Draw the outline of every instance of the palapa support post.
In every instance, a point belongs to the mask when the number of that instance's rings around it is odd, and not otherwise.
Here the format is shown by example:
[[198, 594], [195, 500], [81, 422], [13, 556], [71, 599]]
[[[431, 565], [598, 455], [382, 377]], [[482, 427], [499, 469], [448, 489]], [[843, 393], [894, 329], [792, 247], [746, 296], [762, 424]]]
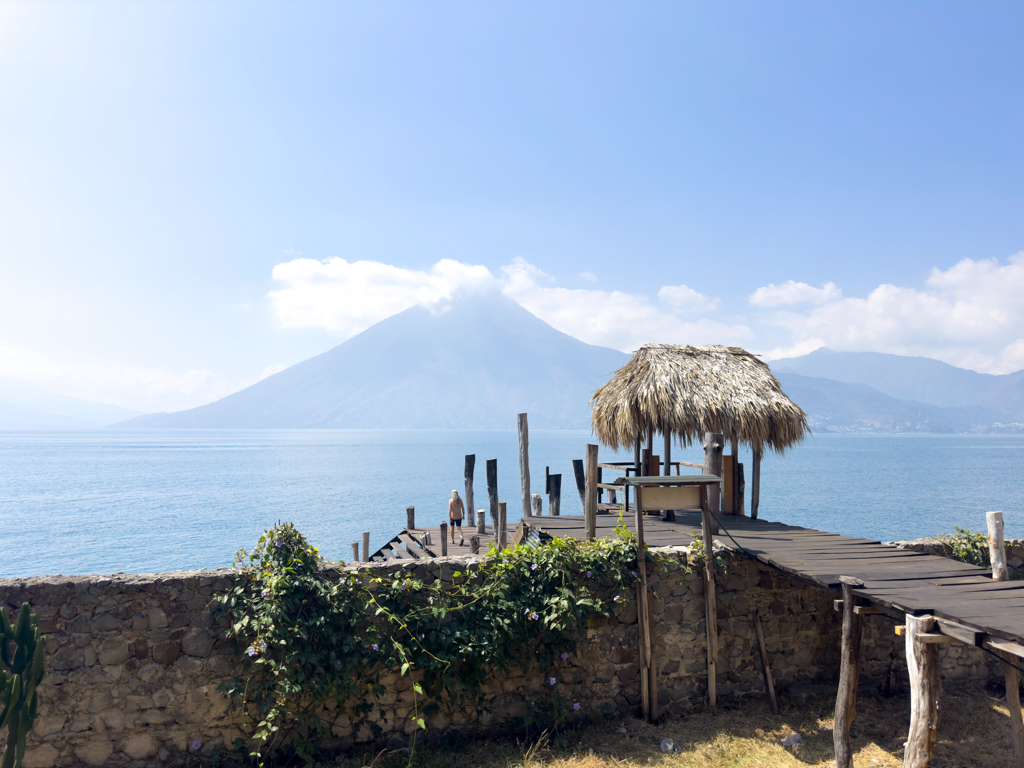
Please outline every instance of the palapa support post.
[[498, 527], [498, 499], [497, 476], [497, 459], [488, 459], [486, 462], [486, 471], [489, 511], [493, 533], [497, 537]]
[[861, 638], [861, 615], [855, 611], [855, 599], [853, 595], [853, 589], [864, 585], [863, 581], [854, 577], [840, 576], [843, 599], [843, 613], [840, 678], [834, 715], [834, 746], [836, 758], [836, 768], [853, 768], [852, 749], [850, 739], [850, 727], [855, 716], [856, 698], [859, 675], [859, 661]]
[[351, 544], [352, 550], [352, 555], [353, 559], [352, 562], [356, 563], [360, 562], [359, 555], [359, 546], [358, 542], [354, 542]]
[[758, 642], [759, 650], [762, 663], [766, 689], [773, 714], [778, 714], [778, 707], [767, 649], [762, 626], [758, 609], [755, 608], [752, 612], [752, 620]]
[[[703, 444], [705, 457], [703, 473], [722, 477], [722, 453], [724, 441], [724, 436], [720, 433], [706, 433]], [[708, 507], [715, 520], [721, 513], [721, 485], [717, 484], [707, 490]], [[716, 523], [713, 532], [718, 532]]]
[[470, 550], [471, 554], [476, 555], [479, 553], [480, 541], [480, 537], [476, 535], [470, 537]]
[[531, 496], [528, 448], [528, 418], [526, 413], [521, 413], [517, 415], [519, 443], [519, 459], [521, 479], [522, 501], [522, 517], [529, 517], [531, 513]]
[[755, 444], [752, 449], [752, 482], [750, 507], [752, 519], [757, 519], [759, 508], [760, 473], [763, 448], [760, 444]]
[[406, 506], [407, 520], [407, 530], [411, 531], [416, 529], [415, 522], [415, 506]]
[[448, 524], [442, 521], [440, 524], [441, 552], [441, 556], [447, 556], [448, 540]]
[[362, 562], [369, 562], [370, 534], [369, 532], [362, 532], [362, 551], [363, 555]]
[[1004, 540], [1004, 528], [1003, 513], [999, 511], [990, 511], [986, 513], [990, 559], [992, 570], [992, 578], [997, 581], [1007, 581], [1008, 573]]
[[531, 494], [531, 513], [533, 517], [539, 517], [543, 515], [543, 498], [541, 494]]
[[549, 515], [555, 517], [560, 516], [560, 503], [561, 481], [561, 474], [555, 474], [549, 476]]
[[941, 683], [938, 654], [938, 644], [919, 641], [917, 636], [930, 633], [936, 623], [934, 617], [906, 614], [906, 657], [911, 689], [911, 716], [909, 733], [904, 751], [904, 767], [909, 768], [927, 768], [931, 760], [936, 734]]
[[576, 484], [580, 496], [581, 506], [585, 507], [586, 503], [585, 496], [585, 481], [584, 460], [572, 460]]
[[710, 707], [713, 711], [717, 709], [716, 670], [718, 649], [717, 630], [717, 610], [715, 590], [713, 536], [712, 521], [708, 506], [709, 488], [705, 485], [701, 485], [702, 538], [704, 547], [704, 583], [707, 665], [708, 672], [707, 687]]
[[507, 537], [507, 526], [506, 517], [507, 509], [506, 502], [500, 501], [498, 504], [498, 521], [496, 526], [497, 532], [498, 547], [503, 550], [508, 546]]
[[586, 444], [586, 463], [585, 496], [584, 505], [585, 539], [592, 542], [596, 537], [597, 487], [598, 446], [593, 444]]
[[465, 491], [465, 498], [464, 500], [467, 519], [464, 524], [471, 527], [476, 525], [475, 517], [474, 494], [475, 454], [465, 455], [464, 477]]
[[671, 431], [666, 431], [663, 436], [664, 438], [663, 456], [664, 468], [663, 475], [671, 475]]

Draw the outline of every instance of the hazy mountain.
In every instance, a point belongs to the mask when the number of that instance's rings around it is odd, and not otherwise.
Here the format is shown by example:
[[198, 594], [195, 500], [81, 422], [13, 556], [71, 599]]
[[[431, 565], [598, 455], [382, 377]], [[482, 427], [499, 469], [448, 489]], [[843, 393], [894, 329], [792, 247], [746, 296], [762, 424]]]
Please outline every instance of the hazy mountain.
[[822, 432], [920, 432], [939, 433], [988, 432], [996, 431], [1017, 432], [1024, 431], [1024, 425], [1015, 426], [1003, 423], [999, 415], [985, 408], [946, 408], [910, 400], [894, 398], [864, 384], [853, 384], [781, 371], [774, 371], [788, 396], [806, 411], [812, 430]]
[[997, 419], [1024, 420], [1024, 371], [1001, 375], [985, 374], [955, 367], [933, 359], [868, 352], [837, 352], [826, 349], [820, 349], [805, 356], [776, 360], [771, 363], [774, 372], [792, 372], [805, 376], [828, 379], [851, 384], [864, 384], [894, 398], [943, 407], [978, 408], [988, 409]]
[[29, 387], [20, 382], [0, 379], [0, 429], [87, 429], [107, 426], [142, 414], [128, 408], [83, 400]]
[[629, 358], [623, 352], [586, 344], [551, 327], [502, 294], [491, 293], [461, 298], [439, 315], [418, 306], [382, 321], [336, 347], [211, 404], [181, 412], [143, 416], [118, 425], [128, 427], [241, 428], [245, 427], [404, 428], [511, 428], [518, 412], [529, 411], [531, 427], [589, 427], [588, 403], [593, 391]]

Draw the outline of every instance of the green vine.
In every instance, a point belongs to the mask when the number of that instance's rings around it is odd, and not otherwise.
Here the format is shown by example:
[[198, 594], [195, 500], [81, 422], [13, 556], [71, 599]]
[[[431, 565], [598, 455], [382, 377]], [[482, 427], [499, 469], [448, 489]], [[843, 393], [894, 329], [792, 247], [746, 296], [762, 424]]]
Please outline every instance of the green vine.
[[954, 526], [955, 533], [942, 535], [937, 538], [946, 546], [950, 558], [963, 562], [980, 566], [987, 568], [991, 567], [988, 540], [985, 534]]
[[416, 730], [426, 729], [428, 717], [444, 704], [487, 708], [483, 688], [491, 670], [544, 670], [545, 683], [531, 702], [535, 722], [556, 726], [584, 706], [565, 673], [569, 659], [577, 650], [587, 624], [609, 617], [620, 603], [631, 602], [636, 575], [636, 539], [622, 526], [614, 538], [589, 542], [560, 538], [536, 547], [521, 546], [498, 552], [493, 547], [487, 556], [462, 572], [446, 562], [436, 580], [428, 573], [429, 562], [419, 561], [396, 573], [393, 567], [331, 572], [319, 554], [290, 523], [266, 531], [252, 552], [239, 551], [235, 563], [241, 570], [235, 588], [221, 600], [230, 620], [228, 636], [236, 642], [243, 672], [223, 687], [244, 708], [254, 744], [251, 754], [262, 765], [269, 756], [290, 750], [311, 765], [334, 726], [353, 715], [380, 737], [389, 712], [380, 698], [389, 690], [382, 682], [398, 673], [402, 698], [395, 708]]

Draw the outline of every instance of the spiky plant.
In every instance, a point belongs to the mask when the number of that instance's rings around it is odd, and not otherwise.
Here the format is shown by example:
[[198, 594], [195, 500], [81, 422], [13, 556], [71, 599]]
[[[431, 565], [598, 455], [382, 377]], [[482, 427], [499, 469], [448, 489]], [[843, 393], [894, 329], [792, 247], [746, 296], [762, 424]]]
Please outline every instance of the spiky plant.
[[[44, 672], [44, 641], [38, 626], [38, 617], [32, 613], [28, 603], [24, 603], [20, 611], [16, 625], [12, 628], [5, 609], [0, 608], [0, 703], [3, 707], [0, 717], [0, 728], [7, 726], [8, 730], [6, 745], [0, 759], [0, 768], [20, 768], [23, 760], [26, 735], [32, 726], [38, 710], [37, 686], [41, 682]], [[17, 647], [12, 653], [12, 644]]]

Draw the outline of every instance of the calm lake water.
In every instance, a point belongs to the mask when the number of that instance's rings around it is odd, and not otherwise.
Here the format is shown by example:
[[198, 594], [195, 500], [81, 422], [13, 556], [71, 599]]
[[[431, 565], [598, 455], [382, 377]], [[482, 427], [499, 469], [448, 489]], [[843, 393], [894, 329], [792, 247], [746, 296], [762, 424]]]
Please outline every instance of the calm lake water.
[[[519, 475], [515, 431], [240, 430], [107, 431], [0, 434], [0, 576], [160, 571], [227, 566], [238, 547], [251, 546], [276, 520], [291, 521], [330, 559], [347, 559], [362, 531], [369, 531], [375, 549], [404, 526], [406, 505], [415, 505], [420, 524], [436, 524], [445, 518], [451, 489], [463, 490], [463, 455], [476, 453], [476, 508], [486, 506], [485, 458], [498, 458], [500, 498], [507, 501], [510, 523], [519, 519]], [[1024, 537], [1024, 436], [846, 435], [822, 434], [782, 456], [767, 455], [762, 470], [761, 517], [851, 535], [890, 540], [952, 531], [955, 525], [984, 531], [986, 510], [1004, 509], [1007, 536]], [[535, 491], [542, 489], [545, 464], [563, 475], [562, 513], [582, 514], [570, 460], [583, 457], [589, 432], [532, 430], [531, 471]], [[700, 448], [674, 449], [674, 459], [702, 462]], [[621, 459], [602, 449], [602, 461]]]

